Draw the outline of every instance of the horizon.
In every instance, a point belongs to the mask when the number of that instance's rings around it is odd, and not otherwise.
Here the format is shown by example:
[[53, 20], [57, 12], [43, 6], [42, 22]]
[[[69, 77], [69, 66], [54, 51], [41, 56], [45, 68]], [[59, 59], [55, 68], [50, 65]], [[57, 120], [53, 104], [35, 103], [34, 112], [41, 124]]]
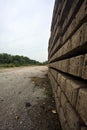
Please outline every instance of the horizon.
[[5, 54], [13, 56], [21, 56], [29, 58], [30, 60], [34, 60], [41, 63], [48, 61], [48, 60], [43, 61], [41, 62], [37, 60], [31, 58], [25, 55], [20, 55], [14, 54], [4, 53], [0, 53], [1, 54]]

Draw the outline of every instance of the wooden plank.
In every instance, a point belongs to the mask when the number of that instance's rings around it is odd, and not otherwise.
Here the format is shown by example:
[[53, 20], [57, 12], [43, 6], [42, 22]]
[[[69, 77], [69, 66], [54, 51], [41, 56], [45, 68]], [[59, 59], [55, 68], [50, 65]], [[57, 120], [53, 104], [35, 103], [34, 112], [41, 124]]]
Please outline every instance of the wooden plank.
[[59, 37], [56, 43], [52, 49], [51, 52], [51, 57], [55, 51], [55, 50], [59, 50], [57, 49], [61, 46], [62, 38], [63, 37]]
[[[84, 69], [83, 70], [84, 63], [84, 59], [85, 55], [82, 55], [78, 56], [67, 59], [62, 60], [49, 64], [50, 67], [56, 68], [56, 69], [66, 73], [68, 73], [75, 76], [80, 77], [82, 77], [83, 78], [82, 74]], [[85, 76], [84, 77], [87, 75], [85, 73]], [[85, 61], [86, 63], [86, 60]], [[86, 71], [86, 68], [85, 69]]]
[[87, 30], [87, 23], [85, 23], [79, 28], [81, 29], [77, 30], [77, 32], [73, 35], [72, 40], [72, 49], [73, 49], [80, 46], [85, 45], [83, 44], [87, 42], [87, 32], [86, 34]]
[[61, 57], [62, 55], [66, 55], [66, 54], [71, 52], [71, 54], [75, 52], [74, 51], [76, 48], [78, 51], [78, 47], [83, 46], [84, 46], [85, 43], [86, 45], [87, 39], [87, 23], [84, 23], [75, 33], [71, 38], [71, 39], [68, 40], [55, 54], [50, 58], [50, 62], [51, 62], [55, 59]]
[[79, 55], [81, 56], [78, 56], [71, 58], [70, 59], [69, 69], [68, 73], [69, 73], [76, 76], [81, 77], [82, 73], [83, 64], [84, 60], [84, 55]]
[[[80, 0], [74, 0], [71, 7], [70, 11], [67, 18], [67, 21], [68, 23], [71, 18], [74, 12], [77, 7], [78, 4]], [[74, 13], [74, 15], [75, 15], [75, 14]]]
[[85, 54], [84, 63], [82, 73], [82, 78], [86, 80], [87, 78], [87, 54]]
[[78, 96], [77, 103], [76, 107], [78, 112], [79, 113], [81, 118], [82, 118], [86, 125], [87, 127], [87, 87], [86, 89], [87, 85], [85, 88], [79, 90]]
[[84, 1], [80, 9], [79, 9], [77, 14], [76, 15], [76, 16], [72, 21], [70, 25], [65, 33], [63, 37], [63, 44], [74, 31], [81, 21], [87, 14], [87, 3], [86, 5], [87, 0], [84, 0]]
[[49, 67], [51, 67], [55, 68], [64, 72], [68, 72], [69, 63], [69, 59], [67, 59], [65, 60], [60, 61], [53, 63], [49, 64]]

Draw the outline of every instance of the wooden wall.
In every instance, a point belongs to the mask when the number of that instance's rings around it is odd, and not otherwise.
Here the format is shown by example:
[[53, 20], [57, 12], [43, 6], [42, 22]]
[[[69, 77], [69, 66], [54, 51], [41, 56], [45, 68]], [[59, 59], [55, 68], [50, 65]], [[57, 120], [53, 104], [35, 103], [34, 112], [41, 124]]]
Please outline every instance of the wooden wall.
[[57, 110], [63, 130], [87, 130], [87, 0], [55, 0], [55, 4], [54, 6], [52, 22], [51, 29], [51, 35], [49, 41], [48, 53], [49, 69], [48, 75], [53, 89], [53, 91], [55, 98]]

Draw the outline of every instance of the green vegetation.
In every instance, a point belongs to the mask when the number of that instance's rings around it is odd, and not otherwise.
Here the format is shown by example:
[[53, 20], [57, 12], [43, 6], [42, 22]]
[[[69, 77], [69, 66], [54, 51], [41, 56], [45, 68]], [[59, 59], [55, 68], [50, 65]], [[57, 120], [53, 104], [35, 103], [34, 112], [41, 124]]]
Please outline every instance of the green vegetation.
[[23, 56], [16, 55], [14, 56], [6, 53], [2, 53], [1, 55], [0, 53], [0, 67], [15, 67], [22, 66], [35, 65], [41, 65], [43, 64], [39, 62], [31, 59], [27, 57]]
[[51, 96], [53, 95], [51, 86], [50, 82], [48, 78], [48, 75], [46, 73], [45, 77], [41, 78], [42, 77], [31, 77], [31, 81], [34, 82], [35, 86], [41, 87], [42, 89], [42, 87], [45, 88], [46, 88], [44, 92], [45, 95], [49, 97], [53, 97]]
[[48, 64], [48, 61], [45, 61], [41, 64], [46, 65]]

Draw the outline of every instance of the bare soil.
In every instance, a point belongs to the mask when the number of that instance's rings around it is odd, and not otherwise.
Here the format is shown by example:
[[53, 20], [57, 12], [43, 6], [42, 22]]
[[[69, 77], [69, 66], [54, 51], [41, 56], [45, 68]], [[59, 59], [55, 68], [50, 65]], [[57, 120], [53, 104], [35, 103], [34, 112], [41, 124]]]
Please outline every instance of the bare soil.
[[32, 67], [24, 67], [20, 68], [4, 69], [0, 70], [0, 130], [61, 130], [60, 125], [56, 111], [54, 99], [52, 93], [52, 91], [47, 74], [47, 72], [48, 68], [45, 66], [36, 66]]

